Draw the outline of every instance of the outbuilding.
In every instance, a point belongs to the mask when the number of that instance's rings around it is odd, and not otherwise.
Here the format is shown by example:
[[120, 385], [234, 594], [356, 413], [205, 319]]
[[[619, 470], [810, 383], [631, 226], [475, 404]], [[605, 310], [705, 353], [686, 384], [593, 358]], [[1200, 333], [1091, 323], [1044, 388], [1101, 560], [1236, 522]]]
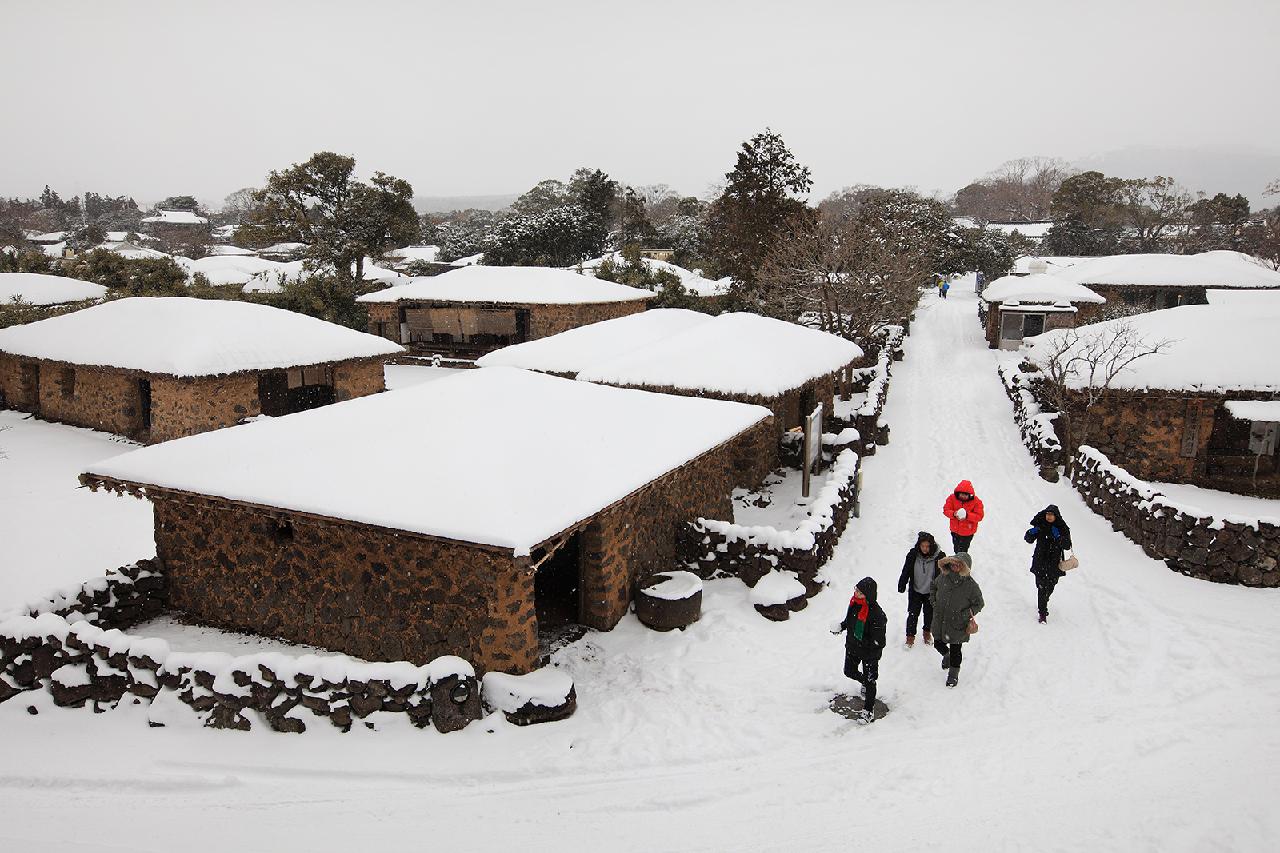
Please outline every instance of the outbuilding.
[[[1190, 483], [1220, 490], [1280, 496], [1280, 475], [1272, 417], [1280, 420], [1280, 337], [1280, 295], [1270, 300], [1232, 300], [1220, 305], [1188, 305], [1090, 325], [1077, 330], [1078, 339], [1064, 357], [1080, 356], [1084, 361], [1068, 380], [1072, 436], [1058, 435], [1070, 454], [1087, 442], [1136, 477], [1157, 482]], [[1088, 435], [1082, 437], [1086, 391], [1101, 381], [1088, 375], [1089, 352], [1107, 349], [1098, 344], [1123, 327], [1145, 345], [1164, 344], [1158, 353], [1138, 359], [1120, 372], [1090, 410]], [[1029, 347], [1028, 359], [1041, 364], [1053, 354], [1064, 332], [1051, 332], [1040, 337]]]
[[558, 269], [538, 267], [499, 267], [477, 265], [462, 267], [437, 276], [416, 277], [394, 287], [359, 297], [369, 312], [369, 332], [405, 345], [409, 350], [473, 358], [507, 345], [540, 339], [570, 329], [643, 311], [655, 293]]
[[5, 406], [47, 419], [117, 433], [145, 442], [157, 442], [224, 427], [258, 415], [281, 415], [384, 390], [383, 362], [403, 349], [382, 339], [307, 316], [262, 305], [236, 301], [136, 297], [112, 301], [71, 313], [0, 331], [0, 396]]
[[1017, 350], [1024, 340], [1054, 329], [1074, 327], [1101, 319], [1101, 308], [1106, 299], [1085, 286], [1064, 279], [1056, 274], [1039, 271], [1026, 275], [1010, 275], [994, 280], [984, 289], [981, 296], [986, 337], [990, 348]]
[[731, 491], [772, 429], [770, 412], [760, 407], [605, 387], [509, 368], [468, 371], [404, 390], [136, 450], [91, 467], [81, 478], [86, 485], [146, 496], [154, 506], [157, 555], [165, 570], [170, 604], [203, 623], [276, 636], [370, 659], [426, 662], [442, 654], [460, 655], [483, 669], [522, 673], [535, 667], [549, 637], [573, 624], [608, 630], [622, 618], [640, 579], [674, 567], [678, 532], [698, 517], [731, 518]]

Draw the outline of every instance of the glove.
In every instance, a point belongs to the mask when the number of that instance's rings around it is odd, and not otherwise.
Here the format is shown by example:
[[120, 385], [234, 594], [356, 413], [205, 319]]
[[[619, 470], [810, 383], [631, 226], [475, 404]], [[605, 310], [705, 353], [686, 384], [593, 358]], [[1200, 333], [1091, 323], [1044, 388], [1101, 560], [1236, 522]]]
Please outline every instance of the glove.
[[1024, 536], [1029, 536], [1027, 537], [1034, 536], [1037, 532], [1037, 528], [1033, 526], [1033, 527], [1029, 528]]
[[898, 594], [902, 594], [906, 592], [906, 585], [904, 584], [899, 584], [898, 589]]
[[960, 508], [954, 513], [954, 517], [958, 520], [963, 520], [967, 515], [966, 509]]
[[1059, 529], [1055, 526], [1051, 528], [1052, 535], [1054, 539], [1058, 539], [1061, 537], [1061, 533]]

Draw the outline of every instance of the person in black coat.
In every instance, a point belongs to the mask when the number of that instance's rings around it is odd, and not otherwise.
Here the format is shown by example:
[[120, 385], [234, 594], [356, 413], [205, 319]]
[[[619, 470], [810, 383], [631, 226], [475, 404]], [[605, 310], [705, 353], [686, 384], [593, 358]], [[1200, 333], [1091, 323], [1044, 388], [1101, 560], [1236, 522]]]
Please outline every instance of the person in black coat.
[[1072, 548], [1071, 531], [1056, 505], [1049, 505], [1031, 520], [1031, 525], [1024, 535], [1024, 541], [1035, 544], [1030, 569], [1036, 580], [1039, 622], [1047, 623], [1048, 602], [1058, 581], [1064, 574], [1059, 567], [1065, 552]]
[[871, 720], [875, 701], [878, 676], [878, 666], [886, 641], [887, 617], [877, 601], [877, 583], [873, 578], [867, 577], [857, 583], [854, 594], [851, 598], [845, 619], [840, 623], [839, 630], [846, 632], [846, 646], [844, 672], [845, 676], [861, 683], [864, 688], [864, 708], [862, 715], [864, 720]]
[[933, 609], [930, 599], [932, 584], [938, 572], [937, 562], [947, 555], [939, 549], [935, 539], [929, 532], [920, 531], [914, 548], [907, 552], [898, 582], [898, 592], [908, 594], [908, 611], [906, 623], [906, 646], [913, 647], [920, 615], [923, 609], [924, 642], [929, 645], [934, 644], [931, 632]]

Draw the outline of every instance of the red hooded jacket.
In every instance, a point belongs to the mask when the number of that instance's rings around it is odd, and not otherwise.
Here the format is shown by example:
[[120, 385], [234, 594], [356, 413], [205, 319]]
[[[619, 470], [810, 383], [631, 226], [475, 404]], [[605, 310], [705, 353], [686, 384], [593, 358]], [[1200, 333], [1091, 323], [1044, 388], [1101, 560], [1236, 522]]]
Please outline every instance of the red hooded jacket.
[[[963, 536], [970, 536], [975, 534], [979, 523], [984, 517], [984, 507], [982, 501], [976, 496], [971, 482], [963, 479], [944, 502], [943, 513], [950, 521], [950, 529], [952, 533]], [[973, 496], [969, 501], [961, 501], [955, 496], [959, 492], [964, 492]], [[958, 520], [955, 515], [956, 511], [963, 508], [966, 516]]]

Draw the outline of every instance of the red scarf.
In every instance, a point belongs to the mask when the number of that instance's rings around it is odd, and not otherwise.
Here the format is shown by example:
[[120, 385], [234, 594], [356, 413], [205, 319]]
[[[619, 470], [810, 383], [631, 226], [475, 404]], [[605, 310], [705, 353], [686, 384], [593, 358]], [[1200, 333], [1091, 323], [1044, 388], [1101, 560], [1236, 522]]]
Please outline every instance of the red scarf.
[[859, 640], [863, 638], [869, 614], [869, 599], [864, 596], [860, 603], [856, 595], [850, 599], [850, 607], [857, 606], [860, 608], [856, 616], [856, 624], [849, 627], [855, 637]]

